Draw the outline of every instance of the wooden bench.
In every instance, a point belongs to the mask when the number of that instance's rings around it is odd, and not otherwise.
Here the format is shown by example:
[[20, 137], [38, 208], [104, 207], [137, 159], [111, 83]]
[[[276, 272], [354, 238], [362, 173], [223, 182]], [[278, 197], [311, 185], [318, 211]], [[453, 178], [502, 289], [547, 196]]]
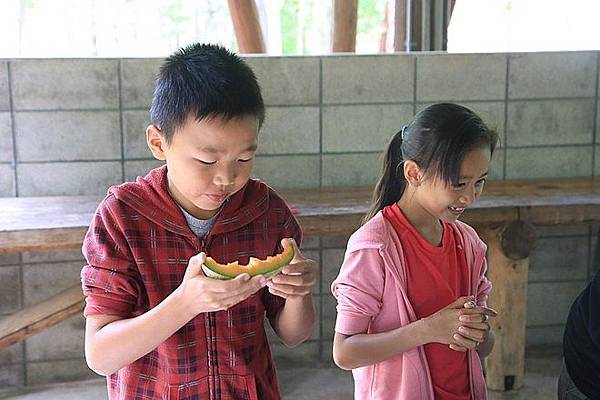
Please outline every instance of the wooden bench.
[[[586, 223], [600, 220], [600, 180], [580, 179], [537, 181], [491, 182], [487, 185], [484, 195], [476, 205], [465, 212], [463, 220], [474, 226], [488, 245], [488, 276], [494, 285], [488, 304], [501, 312], [493, 322], [496, 338], [496, 347], [486, 362], [488, 388], [495, 390], [517, 389], [522, 386], [525, 368], [525, 338], [528, 267], [528, 257], [535, 240], [534, 225], [548, 225]], [[0, 253], [27, 251], [45, 251], [79, 248], [94, 211], [101, 198], [97, 196], [0, 198]], [[296, 211], [306, 236], [348, 235], [357, 228], [370, 203], [371, 187], [338, 187], [313, 190], [308, 189], [285, 191], [281, 193]], [[12, 344], [80, 312], [83, 307], [83, 297], [78, 285], [40, 304], [20, 311], [0, 321], [0, 349]], [[339, 266], [325, 266], [332, 269]]]

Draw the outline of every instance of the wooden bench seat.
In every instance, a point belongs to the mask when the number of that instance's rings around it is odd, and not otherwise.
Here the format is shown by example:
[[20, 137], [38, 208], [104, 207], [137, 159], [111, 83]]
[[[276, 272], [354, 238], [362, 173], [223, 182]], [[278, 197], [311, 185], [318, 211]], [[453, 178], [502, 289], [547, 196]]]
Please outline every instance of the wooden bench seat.
[[[582, 223], [600, 221], [600, 180], [588, 179], [500, 182], [490, 182], [479, 202], [466, 212], [462, 219], [476, 228], [488, 246], [488, 276], [494, 285], [488, 304], [500, 311], [500, 316], [493, 321], [496, 338], [496, 347], [486, 362], [488, 388], [497, 390], [516, 389], [523, 384], [528, 267], [528, 257], [535, 240], [534, 226]], [[97, 196], [0, 198], [0, 254], [24, 251], [47, 251], [80, 248], [84, 234], [101, 197]], [[281, 193], [297, 214], [306, 236], [348, 235], [356, 229], [369, 207], [372, 188], [368, 187], [338, 187], [334, 188], [290, 190]], [[78, 285], [40, 304], [20, 311], [0, 321], [0, 349], [63, 320], [80, 311], [83, 306], [83, 298]], [[339, 266], [328, 265], [323, 268], [338, 268]]]

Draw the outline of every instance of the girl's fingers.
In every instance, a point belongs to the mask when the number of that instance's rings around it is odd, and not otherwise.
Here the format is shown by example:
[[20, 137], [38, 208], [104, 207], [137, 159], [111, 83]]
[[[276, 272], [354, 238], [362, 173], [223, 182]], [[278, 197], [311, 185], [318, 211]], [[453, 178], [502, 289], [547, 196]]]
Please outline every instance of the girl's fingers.
[[482, 313], [472, 313], [470, 314], [464, 314], [459, 316], [459, 321], [463, 322], [472, 323], [486, 323], [489, 321], [490, 317], [489, 315]]
[[449, 348], [455, 351], [462, 352], [466, 352], [468, 349], [462, 346], [459, 346], [455, 344], [449, 344]]
[[485, 340], [486, 336], [486, 331], [484, 330], [475, 329], [462, 326], [458, 328], [458, 333], [462, 336], [468, 339], [470, 339], [477, 342], [481, 342]]
[[453, 335], [454, 343], [455, 344], [461, 346], [465, 348], [471, 349], [475, 348], [478, 344], [479, 341], [474, 340], [466, 337], [461, 334], [457, 333]]
[[490, 325], [487, 323], [483, 323], [479, 322], [475, 323], [466, 322], [465, 324], [464, 322], [460, 325], [468, 328], [472, 328], [478, 330], [485, 331], [489, 331], [490, 329]]

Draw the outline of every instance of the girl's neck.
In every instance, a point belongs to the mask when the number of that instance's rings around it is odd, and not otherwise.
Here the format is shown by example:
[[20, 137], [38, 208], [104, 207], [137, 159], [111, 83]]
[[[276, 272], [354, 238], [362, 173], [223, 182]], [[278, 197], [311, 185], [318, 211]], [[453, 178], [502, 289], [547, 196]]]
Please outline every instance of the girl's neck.
[[407, 187], [397, 204], [407, 219], [423, 237], [426, 240], [434, 246], [441, 246], [443, 230], [443, 226], [440, 220], [431, 214], [423, 207], [419, 203], [415, 198], [415, 193]]

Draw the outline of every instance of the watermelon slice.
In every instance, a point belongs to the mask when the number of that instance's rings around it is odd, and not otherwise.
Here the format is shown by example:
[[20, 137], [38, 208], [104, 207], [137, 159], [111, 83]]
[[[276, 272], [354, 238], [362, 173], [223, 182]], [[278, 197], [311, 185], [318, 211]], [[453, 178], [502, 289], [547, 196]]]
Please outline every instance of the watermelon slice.
[[252, 257], [251, 256], [248, 265], [240, 265], [238, 261], [226, 264], [221, 264], [217, 262], [212, 258], [208, 256], [202, 267], [205, 275], [212, 278], [225, 280], [234, 278], [243, 273], [247, 273], [251, 276], [262, 274], [266, 279], [271, 278], [280, 272], [282, 268], [290, 263], [294, 257], [294, 247], [290, 241], [286, 241], [284, 245], [281, 253], [274, 256], [269, 256], [264, 260]]

